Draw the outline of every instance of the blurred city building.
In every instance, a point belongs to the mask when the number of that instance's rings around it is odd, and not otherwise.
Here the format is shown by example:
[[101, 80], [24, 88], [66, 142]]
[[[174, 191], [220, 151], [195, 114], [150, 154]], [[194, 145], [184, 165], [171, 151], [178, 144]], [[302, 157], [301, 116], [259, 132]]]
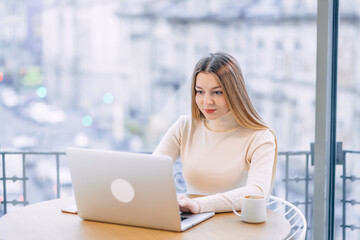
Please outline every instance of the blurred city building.
[[[42, 8], [42, 66], [43, 82], [48, 88], [48, 101], [60, 104], [66, 109], [74, 109], [92, 117], [97, 132], [110, 133], [109, 137], [122, 148], [125, 139], [137, 135], [143, 143], [143, 150], [152, 151], [158, 141], [159, 137], [179, 115], [189, 113], [190, 83], [193, 68], [197, 60], [208, 52], [219, 51], [229, 52], [237, 58], [243, 70], [248, 88], [257, 108], [263, 117], [276, 131], [281, 149], [307, 149], [314, 138], [316, 46], [316, 1], [201, 1], [185, 0], [173, 1], [169, 0], [153, 1], [79, 1], [44, 1]], [[339, 109], [339, 132], [345, 136], [344, 144], [359, 143], [359, 136], [350, 134], [355, 128], [360, 131], [360, 124], [351, 127], [348, 118], [359, 118], [358, 89], [356, 82], [357, 66], [359, 53], [353, 52], [351, 44], [340, 42], [343, 46], [339, 63], [339, 86], [339, 98], [350, 98], [354, 104], [345, 109]], [[358, 12], [350, 8], [349, 12], [342, 15], [343, 32], [353, 39], [358, 39]], [[106, 104], [102, 101], [104, 94], [111, 94], [115, 100], [110, 104]]]

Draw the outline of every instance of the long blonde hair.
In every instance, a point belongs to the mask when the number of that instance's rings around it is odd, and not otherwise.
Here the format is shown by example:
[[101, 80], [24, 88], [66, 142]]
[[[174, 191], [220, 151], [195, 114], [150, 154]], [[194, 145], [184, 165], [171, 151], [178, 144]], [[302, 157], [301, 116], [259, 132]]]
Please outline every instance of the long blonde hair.
[[199, 109], [195, 101], [196, 93], [195, 88], [197, 75], [201, 72], [214, 74], [219, 82], [229, 107], [235, 119], [242, 127], [247, 128], [256, 129], [254, 130], [269, 129], [267, 127], [255, 109], [251, 101], [247, 92], [242, 72], [238, 63], [233, 57], [225, 53], [219, 52], [215, 53], [211, 53], [207, 56], [199, 60], [195, 67], [192, 79], [192, 97], [191, 101], [192, 117], [195, 119], [205, 118]]
[[192, 118], [199, 120], [205, 117], [198, 107], [195, 100], [196, 94], [195, 88], [197, 75], [200, 73], [210, 73], [215, 76], [220, 84], [226, 100], [235, 120], [239, 123], [240, 126], [256, 130], [261, 130], [268, 129], [273, 133], [276, 145], [272, 179], [270, 192], [275, 181], [275, 176], [278, 150], [277, 145], [276, 137], [274, 133], [263, 121], [259, 114], [258, 114], [251, 101], [246, 88], [244, 78], [240, 67], [236, 59], [228, 54], [221, 52], [217, 52], [215, 53], [209, 53], [209, 55], [200, 59], [194, 69], [192, 78], [191, 101], [191, 106]]

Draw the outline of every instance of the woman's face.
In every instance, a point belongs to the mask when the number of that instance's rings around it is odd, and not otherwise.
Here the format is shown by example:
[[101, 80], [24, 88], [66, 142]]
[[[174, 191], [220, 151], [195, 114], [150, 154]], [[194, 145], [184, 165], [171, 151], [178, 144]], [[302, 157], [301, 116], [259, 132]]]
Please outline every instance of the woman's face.
[[214, 74], [208, 73], [202, 73], [202, 72], [197, 75], [195, 87], [195, 91], [196, 93], [195, 98], [197, 106], [204, 115], [208, 120], [214, 120], [226, 114], [229, 110], [229, 108], [222, 89], [217, 79]]

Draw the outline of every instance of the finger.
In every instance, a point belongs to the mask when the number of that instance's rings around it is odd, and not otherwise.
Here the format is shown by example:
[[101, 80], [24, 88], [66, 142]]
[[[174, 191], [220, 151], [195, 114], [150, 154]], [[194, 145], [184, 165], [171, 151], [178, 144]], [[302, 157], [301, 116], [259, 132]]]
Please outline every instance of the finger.
[[185, 196], [181, 195], [179, 197], [178, 195], [178, 200], [181, 200], [187, 198]]

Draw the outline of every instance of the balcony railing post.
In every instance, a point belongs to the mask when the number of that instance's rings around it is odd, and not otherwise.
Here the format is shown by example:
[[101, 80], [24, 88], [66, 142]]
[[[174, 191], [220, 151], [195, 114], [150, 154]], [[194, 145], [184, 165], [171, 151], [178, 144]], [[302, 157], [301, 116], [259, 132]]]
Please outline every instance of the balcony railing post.
[[310, 149], [311, 161], [311, 165], [314, 166], [314, 148], [315, 144], [313, 143], [310, 144]]
[[22, 175], [23, 181], [23, 204], [25, 207], [28, 203], [27, 200], [27, 191], [26, 187], [27, 189], [26, 180], [27, 180], [26, 175], [26, 155], [24, 152], [22, 155], [22, 166], [23, 174], [22, 172], [23, 177]]
[[286, 154], [285, 169], [286, 167], [285, 172], [285, 197], [286, 195], [285, 199], [288, 200], [289, 184], [289, 154]]
[[6, 182], [6, 176], [5, 159], [5, 155], [3, 152], [2, 157], [2, 172], [3, 188], [3, 202], [2, 202], [4, 205], [4, 214], [8, 213], [7, 212], [7, 199]]
[[[308, 215], [309, 207], [308, 208], [309, 202], [309, 183], [310, 179], [309, 172], [309, 155], [311, 154], [306, 154], [306, 165], [305, 180], [306, 178], [305, 185], [305, 217], [307, 220], [307, 224], [309, 225]], [[307, 226], [307, 229], [309, 229], [309, 226]]]
[[336, 164], [339, 165], [343, 164], [344, 160], [343, 147], [343, 143], [341, 142], [337, 142], [336, 147]]
[[346, 197], [347, 199], [346, 192], [346, 157], [344, 153], [343, 162], [342, 181], [342, 236], [343, 238], [341, 239], [346, 239]]

